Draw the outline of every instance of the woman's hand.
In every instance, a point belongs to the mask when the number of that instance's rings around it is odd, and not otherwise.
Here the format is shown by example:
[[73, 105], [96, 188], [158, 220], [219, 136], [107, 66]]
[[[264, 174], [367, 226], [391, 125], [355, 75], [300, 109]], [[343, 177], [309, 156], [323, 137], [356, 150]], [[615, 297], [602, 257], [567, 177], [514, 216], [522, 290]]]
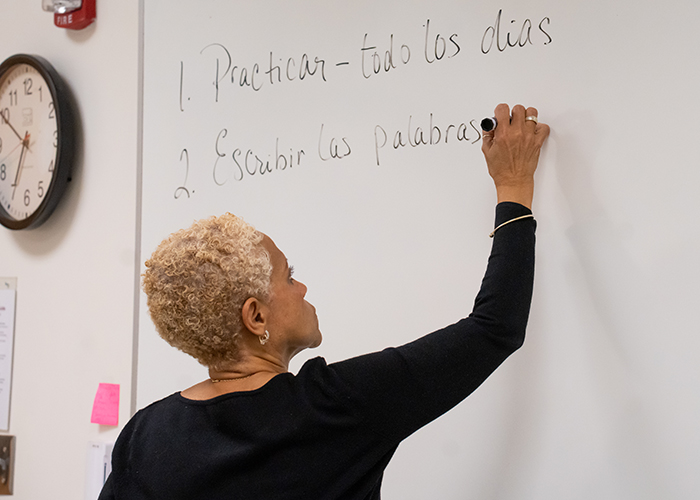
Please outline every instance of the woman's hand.
[[526, 109], [520, 105], [514, 106], [511, 114], [508, 104], [499, 104], [494, 111], [498, 124], [494, 131], [484, 132], [482, 150], [486, 159], [489, 173], [495, 184], [499, 202], [509, 201], [517, 202], [531, 209], [534, 189], [534, 175], [538, 162], [541, 148], [550, 131], [549, 125], [526, 119], [526, 117], [538, 117], [538, 109], [531, 107]]

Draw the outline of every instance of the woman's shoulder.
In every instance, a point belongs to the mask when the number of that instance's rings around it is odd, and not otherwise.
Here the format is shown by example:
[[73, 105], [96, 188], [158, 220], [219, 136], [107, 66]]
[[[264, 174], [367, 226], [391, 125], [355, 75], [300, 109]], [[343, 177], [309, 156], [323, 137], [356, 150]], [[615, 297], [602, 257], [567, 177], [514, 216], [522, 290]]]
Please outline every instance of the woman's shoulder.
[[150, 415], [155, 414], [166, 409], [167, 408], [177, 404], [177, 402], [180, 397], [180, 393], [178, 392], [153, 402], [138, 410], [131, 418], [125, 429], [136, 424], [140, 420]]

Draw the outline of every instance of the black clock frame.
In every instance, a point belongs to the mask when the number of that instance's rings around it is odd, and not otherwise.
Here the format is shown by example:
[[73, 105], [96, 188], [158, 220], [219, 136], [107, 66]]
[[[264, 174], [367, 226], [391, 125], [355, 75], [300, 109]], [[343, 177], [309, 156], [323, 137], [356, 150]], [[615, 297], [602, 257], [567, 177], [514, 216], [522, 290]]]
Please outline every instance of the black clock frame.
[[69, 88], [50, 63], [42, 57], [35, 55], [17, 54], [7, 58], [0, 66], [0, 79], [10, 69], [19, 64], [27, 64], [36, 69], [46, 82], [53, 100], [57, 123], [57, 149], [52, 180], [46, 191], [46, 195], [36, 210], [26, 219], [18, 220], [9, 215], [5, 208], [0, 205], [0, 224], [12, 230], [16, 230], [36, 228], [46, 221], [56, 208], [65, 191], [71, 176], [76, 153], [76, 142], [77, 127], [72, 96]]

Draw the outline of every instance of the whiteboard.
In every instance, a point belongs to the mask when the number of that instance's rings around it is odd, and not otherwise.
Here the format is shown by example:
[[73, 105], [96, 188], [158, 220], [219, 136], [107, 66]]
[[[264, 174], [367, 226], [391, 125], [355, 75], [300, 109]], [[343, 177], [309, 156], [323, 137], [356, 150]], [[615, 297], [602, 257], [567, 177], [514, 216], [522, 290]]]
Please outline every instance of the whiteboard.
[[[145, 260], [164, 237], [200, 218], [230, 211], [272, 236], [309, 289], [307, 299], [317, 307], [324, 343], [294, 360], [294, 371], [309, 357], [322, 355], [330, 362], [409, 341], [469, 314], [490, 250], [495, 192], [485, 169], [477, 123], [500, 102], [539, 107], [541, 120], [553, 127], [538, 169], [534, 212], [539, 223], [535, 293], [526, 344], [465, 402], [402, 443], [384, 478], [384, 499], [688, 499], [700, 496], [700, 382], [698, 309], [700, 182], [697, 141], [700, 136], [700, 72], [695, 37], [700, 4], [689, 1], [647, 2], [587, 0], [490, 1], [258, 1], [252, 2], [144, 0], [144, 72], [141, 260]], [[137, 400], [140, 407], [206, 378], [206, 369], [164, 343], [154, 332], [142, 294], [139, 314]]]

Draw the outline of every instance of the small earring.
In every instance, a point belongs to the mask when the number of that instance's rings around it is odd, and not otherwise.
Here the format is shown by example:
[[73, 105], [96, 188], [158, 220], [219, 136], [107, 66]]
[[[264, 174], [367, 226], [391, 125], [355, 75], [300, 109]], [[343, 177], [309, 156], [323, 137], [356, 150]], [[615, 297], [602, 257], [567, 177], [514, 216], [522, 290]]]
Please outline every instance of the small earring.
[[269, 339], [270, 337], [269, 331], [265, 330], [265, 334], [263, 336], [259, 337], [259, 342], [260, 340], [261, 345], [265, 345]]

